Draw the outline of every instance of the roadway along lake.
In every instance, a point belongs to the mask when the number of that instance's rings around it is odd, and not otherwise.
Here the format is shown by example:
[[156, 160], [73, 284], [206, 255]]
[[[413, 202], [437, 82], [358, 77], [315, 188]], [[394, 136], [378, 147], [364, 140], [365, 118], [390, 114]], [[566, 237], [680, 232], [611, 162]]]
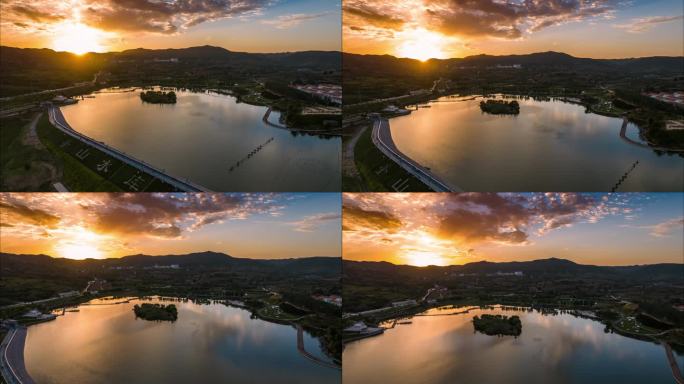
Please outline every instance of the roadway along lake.
[[[520, 115], [512, 116], [483, 114], [478, 106], [481, 99], [444, 97], [408, 115], [390, 119], [391, 131], [395, 144], [402, 152], [433, 172], [450, 184], [466, 191], [609, 191], [635, 163], [639, 163], [620, 186], [618, 191], [681, 191], [684, 185], [684, 158], [674, 155], [658, 155], [651, 150], [628, 143], [619, 137], [623, 119], [585, 113], [584, 106], [557, 101], [520, 100]], [[638, 141], [638, 128], [630, 123], [627, 128], [627, 136]]]
[[[172, 302], [178, 307], [178, 320], [174, 322], [159, 322], [136, 319], [131, 307], [141, 300], [133, 300], [127, 304], [81, 305], [78, 312], [68, 312], [55, 320], [29, 327], [25, 350], [25, 361], [28, 372], [37, 384], [84, 384], [125, 383], [130, 384], [221, 383], [238, 382], [261, 383], [340, 383], [340, 371], [318, 365], [300, 354], [297, 349], [297, 333], [294, 327], [250, 318], [250, 311], [218, 304], [196, 304], [189, 302]], [[305, 350], [318, 357], [329, 361], [321, 351], [317, 340], [304, 332]], [[151, 299], [143, 302], [158, 302]]]
[[[340, 154], [341, 146], [339, 137], [324, 138], [293, 133], [289, 131], [268, 126], [261, 121], [267, 108], [237, 102], [234, 97], [208, 92], [177, 91], [177, 104], [144, 104], [139, 97], [140, 89], [128, 93], [106, 89], [73, 105], [62, 107], [62, 112], [72, 128], [94, 139], [105, 143], [180, 178], [186, 178], [211, 190], [236, 192], [247, 191], [340, 191]], [[267, 142], [261, 150], [231, 171], [231, 167], [259, 146]], [[269, 121], [277, 121], [280, 114], [273, 112]]]
[[[493, 383], [532, 384], [561, 383], [565, 384], [610, 383], [638, 384], [649, 383], [674, 383], [674, 378], [663, 346], [604, 332], [604, 325], [596, 321], [575, 317], [569, 314], [545, 315], [535, 312], [496, 309], [485, 310], [476, 309], [464, 314], [448, 316], [414, 316], [410, 325], [398, 325], [381, 335], [364, 339], [347, 344], [343, 354], [343, 382], [347, 384], [376, 383], [439, 383], [486, 384]], [[490, 336], [474, 332], [472, 317], [484, 313], [493, 314], [518, 315], [522, 323], [522, 333], [518, 338]], [[466, 308], [432, 309], [427, 314], [458, 312]], [[684, 356], [676, 356], [680, 367], [684, 366]]]

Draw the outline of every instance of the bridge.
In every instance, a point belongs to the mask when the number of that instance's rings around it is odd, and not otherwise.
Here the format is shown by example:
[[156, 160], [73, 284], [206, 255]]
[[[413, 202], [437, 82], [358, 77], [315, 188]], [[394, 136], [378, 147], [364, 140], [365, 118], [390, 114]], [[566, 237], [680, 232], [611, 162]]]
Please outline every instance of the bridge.
[[383, 118], [374, 120], [372, 135], [371, 133], [372, 140], [375, 146], [388, 157], [412, 175], [424, 183], [430, 188], [437, 192], [464, 192], [459, 188], [453, 188], [439, 178], [427, 169], [405, 155], [396, 147], [392, 139], [390, 130], [389, 121]]
[[305, 350], [304, 346], [303, 329], [301, 325], [297, 324], [296, 326], [297, 330], [297, 348], [299, 353], [308, 359], [322, 366], [339, 370], [341, 369], [339, 366], [331, 362], [323, 360], [311, 354]]
[[677, 363], [670, 345], [663, 341], [663, 343], [666, 353], [668, 360], [668, 362], [673, 374], [673, 376], [677, 384], [684, 384], [684, 377], [681, 372]]
[[82, 134], [71, 127], [65, 119], [59, 107], [49, 104], [48, 107], [48, 116], [52, 125], [66, 134], [77, 140], [105, 153], [110, 156], [119, 160], [131, 166], [156, 178], [167, 183], [184, 192], [209, 192], [209, 190], [188, 180], [182, 180], [172, 176], [162, 170], [107, 145]]
[[27, 327], [19, 326], [10, 330], [0, 345], [0, 371], [5, 381], [9, 384], [36, 384], [26, 370], [24, 362], [24, 347], [27, 331]]

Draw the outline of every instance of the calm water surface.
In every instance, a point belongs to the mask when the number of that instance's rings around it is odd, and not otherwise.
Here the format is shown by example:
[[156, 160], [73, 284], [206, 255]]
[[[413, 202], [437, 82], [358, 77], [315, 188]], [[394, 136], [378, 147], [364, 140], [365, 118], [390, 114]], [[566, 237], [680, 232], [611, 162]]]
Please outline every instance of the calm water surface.
[[[173, 105], [151, 104], [143, 103], [139, 97], [140, 89], [130, 92], [117, 92], [111, 89], [94, 94], [96, 98], [87, 98], [62, 109], [65, 118], [74, 129], [88, 136], [123, 151], [181, 178], [187, 178], [214, 191], [335, 191], [340, 189], [340, 139], [301, 135], [295, 136], [289, 131], [268, 126], [261, 121], [267, 108], [236, 102], [235, 98], [218, 94], [177, 91], [177, 103]], [[231, 166], [271, 138], [275, 138], [255, 155], [231, 172]], [[270, 121], [278, 121], [278, 113], [272, 113]]]
[[[535, 312], [504, 310], [497, 308], [488, 310], [476, 309], [466, 314], [447, 316], [414, 316], [410, 325], [399, 325], [381, 335], [350, 343], [345, 348], [343, 356], [343, 383], [348, 384], [371, 383], [423, 383], [496, 384], [500, 383], [521, 384], [576, 384], [597, 383], [652, 384], [661, 383], [670, 384], [674, 381], [663, 346], [604, 332], [604, 325], [592, 320], [578, 318], [568, 314], [545, 315]], [[522, 334], [519, 338], [490, 336], [473, 332], [472, 317], [483, 313], [521, 316]], [[466, 308], [445, 310], [433, 309], [428, 314], [458, 312]], [[684, 356], [676, 356], [680, 367], [684, 367]]]
[[[126, 304], [94, 305], [82, 305], [79, 312], [66, 313], [55, 320], [29, 327], [25, 350], [25, 359], [28, 372], [38, 384], [65, 384], [124, 383], [128, 384], [179, 383], [340, 383], [340, 371], [318, 365], [298, 354], [296, 342], [296, 330], [292, 327], [250, 318], [248, 311], [219, 304], [204, 305], [175, 302], [178, 309], [178, 320], [172, 323], [148, 321], [135, 318], [132, 308], [138, 299]], [[320, 349], [318, 340], [304, 333], [306, 351], [327, 360]], [[151, 303], [158, 300], [144, 300]]]
[[[481, 99], [469, 100], [445, 97], [429, 104], [430, 108], [421, 108], [408, 115], [391, 119], [390, 123], [392, 136], [398, 148], [408, 156], [427, 167], [447, 182], [466, 191], [609, 191], [638, 159], [639, 164], [620, 187], [618, 191], [684, 191], [684, 158], [676, 156], [658, 155], [651, 150], [631, 145], [618, 137], [623, 120], [587, 113], [583, 106], [557, 101], [519, 100], [521, 107], [519, 116], [508, 116], [483, 114], [478, 106]], [[629, 123], [626, 136], [639, 141], [637, 127]]]

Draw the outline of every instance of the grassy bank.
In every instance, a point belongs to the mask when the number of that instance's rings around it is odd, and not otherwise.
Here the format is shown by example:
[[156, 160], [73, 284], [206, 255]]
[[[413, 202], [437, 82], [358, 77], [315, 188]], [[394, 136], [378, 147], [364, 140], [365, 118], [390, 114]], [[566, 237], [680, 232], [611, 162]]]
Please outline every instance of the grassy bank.
[[45, 114], [38, 123], [38, 133], [41, 140], [54, 155], [62, 161], [64, 170], [63, 180], [68, 189], [72, 191], [107, 191], [154, 192], [177, 191], [174, 187], [156, 178], [101, 151], [75, 139], [52, 126]]
[[376, 148], [371, 139], [372, 129], [367, 129], [360, 137], [354, 149], [355, 164], [363, 182], [369, 191], [381, 192], [384, 191], [394, 191], [392, 185], [399, 182], [403, 188], [406, 186], [405, 192], [415, 192], [430, 191], [432, 190], [397, 164], [386, 156]]

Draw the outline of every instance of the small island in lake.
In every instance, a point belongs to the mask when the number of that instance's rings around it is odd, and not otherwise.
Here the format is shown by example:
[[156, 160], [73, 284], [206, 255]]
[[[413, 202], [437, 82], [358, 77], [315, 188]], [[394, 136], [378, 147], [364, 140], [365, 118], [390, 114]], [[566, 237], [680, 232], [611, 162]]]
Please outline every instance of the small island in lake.
[[133, 310], [136, 316], [137, 317], [146, 320], [173, 321], [177, 320], [177, 309], [174, 304], [166, 305], [160, 304], [142, 303], [144, 304], [134, 306]]
[[148, 103], [161, 104], [176, 104], [176, 94], [172, 91], [168, 92], [158, 91], [146, 91], [148, 92], [142, 91], [140, 95], [141, 100]]
[[473, 322], [475, 330], [490, 336], [495, 335], [505, 335], [518, 336], [521, 334], [522, 328], [521, 319], [517, 316], [509, 316], [484, 314], [480, 317], [476, 316], [473, 318]]
[[520, 111], [520, 107], [518, 102], [514, 100], [509, 102], [502, 100], [489, 100], [485, 101], [480, 101], [480, 108], [483, 112], [493, 114], [504, 114], [517, 115]]

